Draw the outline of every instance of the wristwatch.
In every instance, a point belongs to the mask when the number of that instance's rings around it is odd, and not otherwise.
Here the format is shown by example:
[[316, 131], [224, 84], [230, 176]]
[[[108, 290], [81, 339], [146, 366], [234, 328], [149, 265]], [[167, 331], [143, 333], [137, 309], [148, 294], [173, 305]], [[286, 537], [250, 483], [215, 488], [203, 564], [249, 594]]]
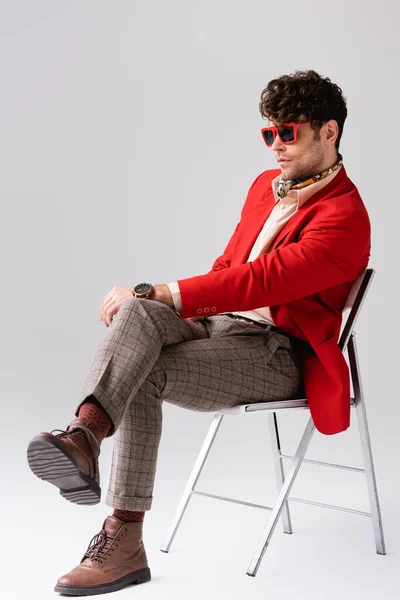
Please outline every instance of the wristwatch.
[[152, 293], [154, 289], [152, 285], [153, 284], [145, 283], [140, 283], [136, 285], [135, 285], [133, 290], [132, 293], [134, 297], [138, 297], [149, 298], [150, 294]]

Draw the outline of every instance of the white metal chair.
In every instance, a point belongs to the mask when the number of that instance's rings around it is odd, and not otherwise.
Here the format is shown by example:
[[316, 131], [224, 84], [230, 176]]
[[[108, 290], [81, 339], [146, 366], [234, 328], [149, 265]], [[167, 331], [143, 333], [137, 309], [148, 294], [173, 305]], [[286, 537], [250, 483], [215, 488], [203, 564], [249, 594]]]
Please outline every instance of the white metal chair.
[[[309, 410], [307, 399], [303, 398], [241, 405], [223, 410], [215, 414], [186, 485], [179, 504], [160, 549], [168, 553], [191, 496], [195, 494], [269, 510], [272, 512], [247, 571], [248, 576], [255, 576], [281, 514], [284, 533], [292, 533], [292, 528], [288, 500], [301, 502], [349, 512], [371, 517], [375, 539], [376, 553], [386, 555], [381, 514], [363, 392], [355, 337], [354, 326], [375, 272], [369, 268], [364, 271], [353, 284], [345, 305], [344, 310], [351, 309], [342, 331], [339, 342], [342, 352], [348, 351], [350, 374], [353, 386], [354, 396], [349, 399], [351, 406], [356, 408], [358, 420], [362, 451], [365, 469], [361, 469], [350, 466], [304, 459], [315, 428], [311, 415], [294, 456], [282, 455], [279, 436], [277, 412], [289, 410]], [[195, 487], [214, 441], [224, 415], [246, 415], [255, 411], [267, 411], [277, 485], [279, 492], [274, 506], [270, 507], [198, 491]], [[371, 513], [363, 512], [347, 508], [290, 497], [289, 494], [303, 461], [315, 464], [365, 473]], [[282, 459], [291, 459], [290, 468], [285, 476]]]

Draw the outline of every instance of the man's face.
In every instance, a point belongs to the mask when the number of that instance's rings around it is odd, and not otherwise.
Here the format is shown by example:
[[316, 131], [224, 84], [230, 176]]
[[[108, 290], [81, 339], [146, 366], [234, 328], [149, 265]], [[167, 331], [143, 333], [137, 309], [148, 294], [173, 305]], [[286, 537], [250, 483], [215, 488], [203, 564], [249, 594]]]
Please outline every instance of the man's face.
[[[326, 151], [323, 140], [323, 134], [324, 123], [320, 132], [312, 129], [310, 125], [302, 126], [297, 129], [297, 138], [296, 142], [289, 144], [284, 144], [277, 135], [271, 148], [275, 153], [276, 161], [284, 160], [284, 162], [277, 162], [282, 171], [282, 177], [285, 179], [306, 179], [314, 175], [323, 170], [326, 162]], [[307, 122], [307, 118], [300, 118], [298, 122]], [[271, 120], [268, 125], [276, 125]]]

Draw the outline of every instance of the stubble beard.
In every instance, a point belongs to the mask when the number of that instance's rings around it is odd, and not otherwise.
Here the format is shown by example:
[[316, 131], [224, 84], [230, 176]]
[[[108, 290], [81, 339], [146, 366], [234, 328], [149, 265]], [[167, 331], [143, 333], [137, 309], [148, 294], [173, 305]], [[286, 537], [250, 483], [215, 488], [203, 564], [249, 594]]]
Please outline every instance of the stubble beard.
[[285, 179], [290, 179], [292, 180], [297, 179], [301, 181], [307, 180], [315, 175], [321, 171], [320, 165], [322, 164], [323, 160], [323, 152], [321, 148], [316, 148], [311, 159], [305, 164], [294, 166], [289, 168], [287, 172], [281, 176]]

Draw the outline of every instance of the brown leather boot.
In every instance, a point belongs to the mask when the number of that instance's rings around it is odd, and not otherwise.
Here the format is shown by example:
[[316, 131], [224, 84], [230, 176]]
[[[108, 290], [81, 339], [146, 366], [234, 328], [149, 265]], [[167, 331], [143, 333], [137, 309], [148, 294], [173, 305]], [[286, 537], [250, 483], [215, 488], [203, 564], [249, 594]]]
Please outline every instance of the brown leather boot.
[[87, 595], [98, 594], [116, 591], [128, 585], [147, 582], [152, 579], [142, 538], [143, 522], [132, 522], [126, 523], [113, 516], [108, 516], [104, 521], [101, 531], [93, 537], [79, 565], [74, 568], [67, 574], [59, 578], [53, 591], [68, 595]]
[[[50, 433], [42, 432], [30, 441], [27, 451], [28, 463], [33, 473], [38, 477], [58, 487], [62, 496], [73, 503], [90, 505], [99, 503], [101, 498], [100, 477], [98, 465], [98, 457], [100, 453], [101, 437], [94, 424], [90, 423], [85, 419], [78, 417], [72, 421], [66, 430], [54, 430]], [[61, 434], [53, 435], [53, 431], [61, 431]]]

